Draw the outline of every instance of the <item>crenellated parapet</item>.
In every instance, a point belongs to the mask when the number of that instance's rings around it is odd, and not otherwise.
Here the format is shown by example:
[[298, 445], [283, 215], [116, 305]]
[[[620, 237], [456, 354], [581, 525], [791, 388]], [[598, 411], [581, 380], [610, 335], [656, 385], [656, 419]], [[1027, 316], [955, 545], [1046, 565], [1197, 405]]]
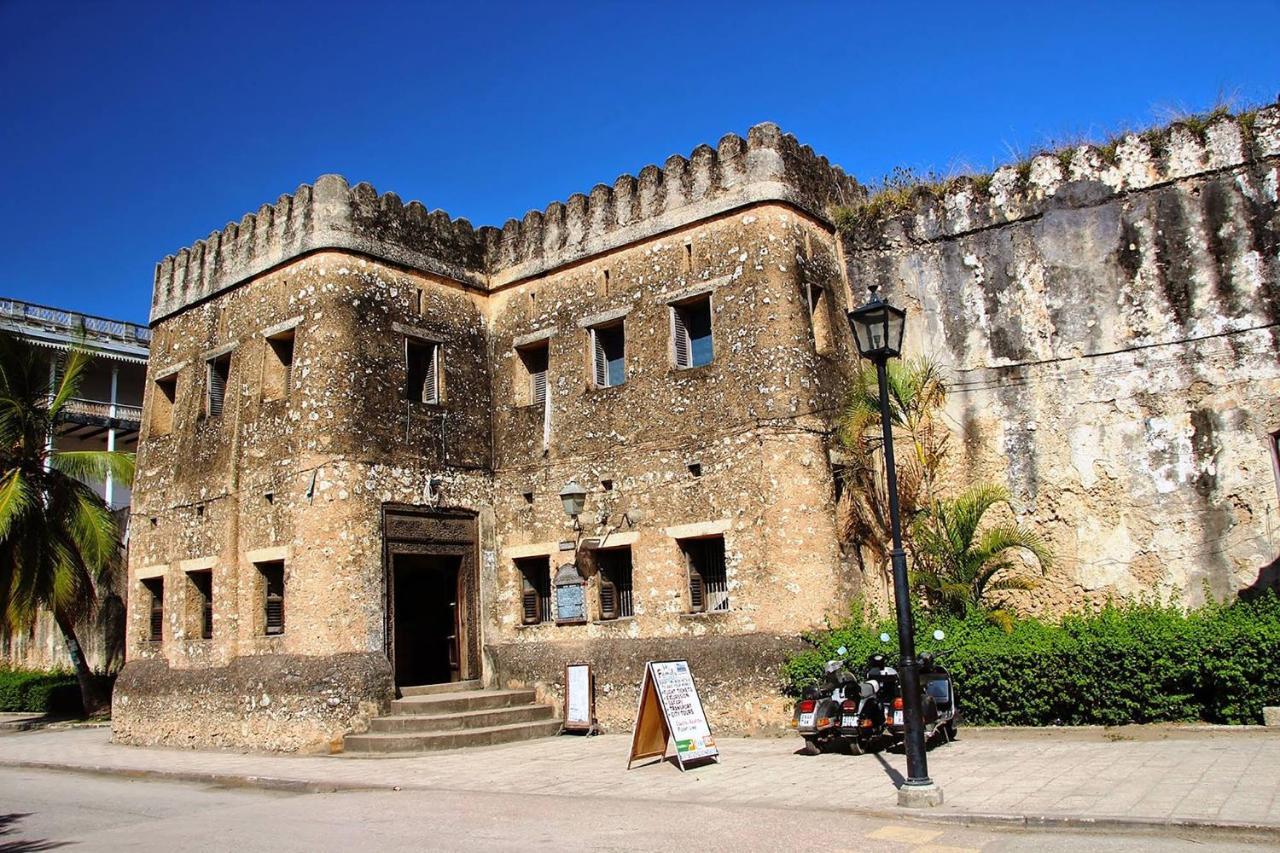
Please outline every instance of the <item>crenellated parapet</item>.
[[290, 259], [319, 249], [344, 249], [367, 254], [485, 288], [485, 236], [464, 219], [452, 219], [442, 211], [430, 212], [417, 200], [404, 205], [395, 193], [379, 194], [366, 182], [352, 187], [339, 175], [324, 175], [312, 185], [302, 185], [291, 195], [281, 195], [274, 205], [268, 204], [158, 263], [155, 274], [151, 322], [157, 320], [262, 273]]
[[1036, 156], [1020, 164], [1005, 166], [988, 175], [959, 177], [939, 184], [918, 186], [907, 198], [899, 195], [894, 204], [879, 204], [874, 196], [845, 209], [843, 218], [854, 244], [883, 245], [886, 240], [929, 241], [1034, 217], [1055, 207], [1093, 204], [1118, 194], [1147, 189], [1185, 178], [1269, 161], [1280, 156], [1280, 103], [1247, 114], [1217, 116], [1206, 123], [1175, 123], [1160, 129], [1126, 135], [1105, 146], [1085, 145]]
[[599, 184], [588, 194], [578, 194], [506, 223], [488, 247], [492, 286], [498, 286], [540, 274], [550, 269], [750, 204], [771, 201], [786, 202], [824, 221], [831, 205], [854, 203], [864, 192], [855, 180], [772, 123], [753, 126], [745, 139], [735, 134], [725, 135], [715, 148], [702, 144], [687, 157], [673, 155], [661, 166], [647, 165], [636, 176], [622, 175], [611, 185]]
[[430, 212], [416, 200], [405, 205], [395, 193], [380, 194], [366, 182], [350, 187], [341, 176], [327, 175], [281, 198], [157, 264], [151, 318], [153, 322], [264, 272], [292, 258], [321, 249], [347, 249], [447, 277], [483, 289], [526, 278], [565, 264], [753, 203], [776, 201], [788, 203], [824, 220], [831, 205], [853, 203], [864, 193], [855, 180], [771, 123], [753, 126], [746, 139], [730, 133], [715, 148], [702, 144], [687, 157], [673, 155], [660, 167], [648, 165], [635, 176], [622, 175], [611, 186], [603, 184], [496, 228], [474, 228], [464, 219], [452, 219], [442, 211]]

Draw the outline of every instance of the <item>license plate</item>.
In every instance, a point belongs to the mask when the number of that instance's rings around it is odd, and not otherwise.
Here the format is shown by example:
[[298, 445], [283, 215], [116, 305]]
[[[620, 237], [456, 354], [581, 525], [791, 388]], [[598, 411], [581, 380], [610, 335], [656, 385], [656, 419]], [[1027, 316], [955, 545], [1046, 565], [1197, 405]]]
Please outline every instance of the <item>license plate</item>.
[[801, 713], [799, 720], [799, 727], [804, 728], [810, 728], [814, 726], [815, 713]]
[[893, 725], [900, 726], [904, 724], [903, 711], [893, 711]]
[[857, 719], [856, 716], [843, 716], [841, 726], [848, 728], [856, 727], [857, 723]]

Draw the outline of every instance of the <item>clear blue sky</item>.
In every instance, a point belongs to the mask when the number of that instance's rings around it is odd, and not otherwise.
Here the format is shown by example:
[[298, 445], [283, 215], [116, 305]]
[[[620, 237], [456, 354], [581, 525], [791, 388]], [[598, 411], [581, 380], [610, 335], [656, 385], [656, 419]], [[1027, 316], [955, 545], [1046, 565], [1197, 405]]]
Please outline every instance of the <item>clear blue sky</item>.
[[179, 2], [135, 3], [0, 0], [0, 294], [131, 320], [146, 320], [155, 261], [324, 172], [337, 172], [481, 224], [495, 224], [721, 137], [770, 119], [867, 182], [901, 164], [924, 169], [987, 168], [1056, 139], [1163, 121], [1172, 109], [1208, 109], [1223, 92], [1253, 102], [1272, 102], [1280, 91], [1280, 3], [1010, 3], [1006, 4], [590, 3]]

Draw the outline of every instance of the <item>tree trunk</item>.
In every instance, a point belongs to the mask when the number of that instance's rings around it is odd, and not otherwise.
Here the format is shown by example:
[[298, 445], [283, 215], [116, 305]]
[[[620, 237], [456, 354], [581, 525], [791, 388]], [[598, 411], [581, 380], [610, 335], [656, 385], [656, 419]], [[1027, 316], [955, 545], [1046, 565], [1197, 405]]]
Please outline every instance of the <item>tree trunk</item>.
[[63, 635], [67, 650], [73, 664], [79, 685], [85, 716], [92, 716], [104, 710], [106, 705], [97, 688], [93, 674], [90, 669], [75, 631], [73, 622], [63, 614], [55, 613], [55, 619]]

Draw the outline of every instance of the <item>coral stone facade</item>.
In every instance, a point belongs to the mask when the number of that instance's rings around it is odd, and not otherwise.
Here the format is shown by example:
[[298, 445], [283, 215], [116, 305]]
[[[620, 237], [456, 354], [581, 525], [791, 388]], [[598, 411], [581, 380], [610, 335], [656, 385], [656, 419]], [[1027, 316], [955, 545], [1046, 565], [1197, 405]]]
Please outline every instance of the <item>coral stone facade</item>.
[[[777, 728], [785, 718], [778, 666], [803, 633], [845, 613], [854, 595], [880, 596], [879, 571], [839, 542], [832, 427], [855, 355], [844, 315], [872, 279], [913, 310], [912, 349], [935, 353], [965, 377], [952, 398], [966, 448], [957, 470], [1010, 482], [1032, 520], [1059, 525], [1055, 546], [1080, 535], [1075, 554], [1110, 547], [1079, 527], [1149, 516], [1161, 501], [1228, 501], [1213, 491], [1246, 474], [1256, 515], [1237, 520], [1222, 591], [1235, 592], [1276, 550], [1264, 520], [1268, 430], [1276, 430], [1276, 111], [1268, 110], [1228, 164], [1203, 151], [1176, 176], [1153, 164], [1142, 179], [1082, 148], [1067, 175], [995, 178], [982, 199], [974, 185], [847, 238], [836, 234], [830, 210], [865, 197], [857, 183], [769, 124], [704, 147], [497, 228], [479, 228], [328, 175], [163, 262], [157, 270], [152, 317], [154, 336], [135, 494], [126, 666], [116, 688], [113, 729], [121, 742], [302, 750], [334, 748], [385, 708], [400, 686], [476, 678], [491, 686], [529, 686], [556, 702], [567, 661], [593, 663], [601, 724], [618, 731], [630, 723], [644, 660], [689, 658], [714, 727], [739, 731]], [[1226, 341], [1238, 319], [1251, 348], [1183, 389], [1201, 400], [1232, 397], [1231, 413], [1188, 414], [1187, 424], [1213, 422], [1213, 441], [1188, 437], [1188, 453], [1239, 454], [1242, 474], [1222, 475], [1202, 497], [1175, 465], [1172, 490], [1145, 491], [1153, 473], [1130, 465], [1097, 502], [1087, 494], [1115, 461], [1095, 459], [1089, 484], [1073, 484], [1054, 442], [1069, 441], [1081, 460], [1115, 440], [1152, 448], [1159, 416], [1178, 434], [1178, 417], [1086, 406], [1100, 386], [1039, 374], [1050, 360], [1091, 359], [1119, 346], [1159, 344], [1169, 324], [1149, 310], [1143, 327], [1125, 301], [1153, 305], [1146, 281], [1160, 261], [1127, 259], [1125, 245], [1159, 245], [1145, 179], [1155, 194], [1207, 179], [1229, 184], [1220, 231], [1247, 213], [1273, 240], [1232, 261], [1231, 309], [1193, 296], [1184, 327], [1203, 321]], [[1191, 543], [1222, 527], [1212, 512], [1158, 528], [1130, 526], [1129, 580], [1065, 564], [1038, 605], [1062, 611], [1098, 590], [1187, 589], [1205, 570]], [[570, 519], [559, 494], [570, 483], [586, 491], [584, 511]], [[1053, 439], [1031, 447], [1027, 435], [1052, 422]], [[1084, 307], [1083, 319], [1055, 314], [1065, 302]], [[998, 379], [1013, 369], [1023, 378], [1009, 391]], [[1245, 238], [1231, 232], [1229, 250], [1244, 253]]]

